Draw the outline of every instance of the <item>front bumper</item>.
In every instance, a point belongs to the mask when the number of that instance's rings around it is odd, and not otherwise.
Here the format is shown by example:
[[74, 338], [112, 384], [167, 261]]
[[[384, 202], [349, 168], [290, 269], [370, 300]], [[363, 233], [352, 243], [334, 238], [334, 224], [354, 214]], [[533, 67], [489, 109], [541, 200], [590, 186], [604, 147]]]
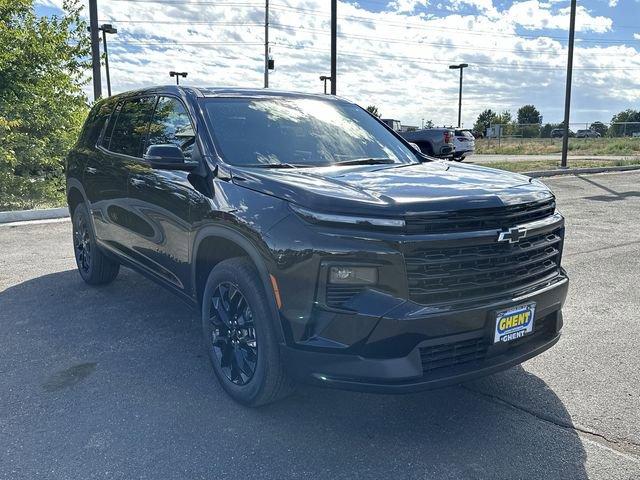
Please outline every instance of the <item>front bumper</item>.
[[[379, 321], [375, 331], [381, 334], [380, 338], [369, 338], [361, 350], [364, 354], [330, 353], [322, 349], [313, 350], [282, 346], [281, 354], [290, 374], [299, 381], [323, 386], [362, 391], [397, 393], [409, 392], [441, 387], [466, 381], [505, 369], [523, 362], [545, 351], [558, 341], [563, 323], [561, 309], [567, 294], [568, 280], [565, 276], [559, 281], [529, 295], [496, 301], [491, 304], [463, 311], [437, 312], [416, 316], [417, 310], [406, 307], [394, 309]], [[512, 343], [494, 345], [492, 341], [495, 313], [498, 310], [526, 302], [536, 302], [537, 307], [533, 333]], [[421, 332], [423, 340], [412, 344], [408, 353], [393, 356], [393, 345], [405, 347], [416, 332]]]

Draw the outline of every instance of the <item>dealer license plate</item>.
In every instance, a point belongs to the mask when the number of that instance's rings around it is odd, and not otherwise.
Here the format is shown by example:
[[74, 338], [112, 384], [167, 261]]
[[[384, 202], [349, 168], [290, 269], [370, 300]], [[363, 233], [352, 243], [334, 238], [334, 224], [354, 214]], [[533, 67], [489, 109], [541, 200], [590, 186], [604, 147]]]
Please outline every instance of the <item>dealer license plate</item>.
[[494, 339], [494, 343], [513, 341], [533, 332], [536, 303], [530, 303], [521, 305], [497, 312]]

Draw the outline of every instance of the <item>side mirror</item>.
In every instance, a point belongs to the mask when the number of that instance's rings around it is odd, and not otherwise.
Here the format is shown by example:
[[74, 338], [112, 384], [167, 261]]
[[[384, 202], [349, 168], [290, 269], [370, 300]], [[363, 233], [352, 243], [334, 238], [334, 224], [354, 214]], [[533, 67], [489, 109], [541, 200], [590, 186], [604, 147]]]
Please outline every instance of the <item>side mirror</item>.
[[143, 158], [149, 162], [153, 168], [173, 170], [193, 170], [198, 166], [198, 162], [186, 162], [182, 150], [177, 146], [173, 144], [160, 144], [149, 146]]

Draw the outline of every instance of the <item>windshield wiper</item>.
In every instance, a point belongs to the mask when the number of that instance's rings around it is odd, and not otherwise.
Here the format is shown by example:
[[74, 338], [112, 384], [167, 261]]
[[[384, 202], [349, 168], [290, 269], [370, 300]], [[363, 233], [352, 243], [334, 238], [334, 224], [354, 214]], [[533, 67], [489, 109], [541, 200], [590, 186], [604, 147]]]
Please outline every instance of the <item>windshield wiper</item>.
[[304, 168], [308, 165], [301, 165], [285, 163], [275, 163], [273, 164], [257, 164], [243, 165], [243, 167], [259, 168], [272, 169], [299, 168]]
[[387, 164], [392, 164], [396, 162], [390, 158], [359, 158], [357, 159], [353, 159], [335, 163], [334, 165], [366, 165]]

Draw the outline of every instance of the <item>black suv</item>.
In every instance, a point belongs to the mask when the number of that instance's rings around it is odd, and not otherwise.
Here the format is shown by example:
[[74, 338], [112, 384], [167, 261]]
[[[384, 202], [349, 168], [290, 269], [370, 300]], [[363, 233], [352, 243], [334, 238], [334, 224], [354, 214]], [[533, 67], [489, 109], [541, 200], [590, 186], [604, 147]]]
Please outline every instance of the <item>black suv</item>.
[[171, 290], [201, 311], [205, 344], [218, 380], [234, 399], [251, 406], [276, 400], [291, 390], [295, 381], [366, 391], [407, 392], [460, 382], [516, 365], [556, 344], [562, 325], [561, 311], [569, 281], [561, 265], [565, 221], [557, 211], [553, 194], [541, 183], [521, 175], [476, 166], [445, 163], [426, 157], [365, 110], [340, 98], [260, 90], [188, 88], [172, 86], [129, 92], [98, 102], [91, 110], [79, 140], [67, 159], [67, 198], [73, 222], [73, 239], [78, 270], [88, 284], [103, 284], [115, 280], [120, 265], [131, 267]]

